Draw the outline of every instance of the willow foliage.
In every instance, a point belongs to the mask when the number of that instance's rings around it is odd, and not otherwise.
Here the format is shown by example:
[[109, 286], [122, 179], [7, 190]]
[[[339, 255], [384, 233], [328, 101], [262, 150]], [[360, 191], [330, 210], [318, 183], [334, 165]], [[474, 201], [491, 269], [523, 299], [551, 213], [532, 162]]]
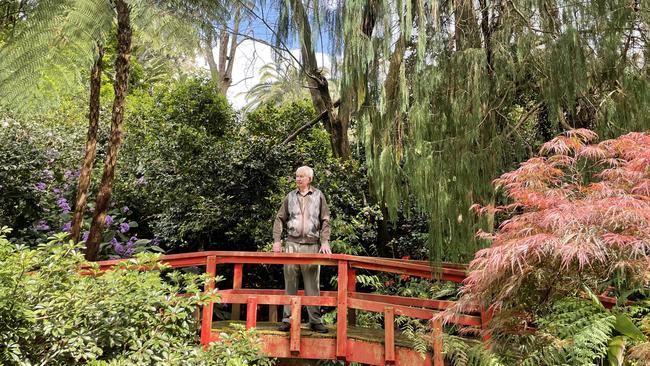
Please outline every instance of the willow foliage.
[[518, 161], [523, 160], [543, 142], [559, 132], [573, 128], [590, 128], [607, 138], [632, 130], [647, 130], [650, 125], [650, 105], [647, 27], [650, 19], [650, 3], [646, 0], [603, 0], [581, 1], [547, 0], [455, 0], [451, 1], [349, 0], [343, 6], [342, 100], [353, 105], [364, 132], [369, 171], [379, 196], [386, 202], [393, 218], [403, 202], [414, 202], [417, 209], [431, 216], [432, 255], [440, 260], [468, 260], [482, 244], [473, 237], [478, 227], [491, 229], [494, 218], [476, 219], [467, 210], [473, 201], [495, 201], [489, 182]]

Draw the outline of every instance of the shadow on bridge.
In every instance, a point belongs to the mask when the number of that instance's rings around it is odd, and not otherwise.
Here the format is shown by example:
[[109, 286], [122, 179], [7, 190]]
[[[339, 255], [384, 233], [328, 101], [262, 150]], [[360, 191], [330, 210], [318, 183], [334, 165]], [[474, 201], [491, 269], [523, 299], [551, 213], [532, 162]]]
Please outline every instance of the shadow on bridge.
[[[373, 365], [444, 365], [442, 326], [441, 322], [433, 319], [435, 314], [454, 305], [453, 301], [424, 299], [357, 292], [356, 270], [366, 270], [399, 274], [428, 279], [436, 278], [459, 283], [465, 279], [465, 270], [461, 265], [445, 264], [434, 275], [428, 262], [354, 256], [338, 254], [325, 255], [319, 254], [232, 252], [209, 251], [162, 256], [162, 261], [174, 268], [201, 266], [213, 279], [217, 274], [217, 265], [234, 265], [232, 288], [218, 290], [220, 304], [232, 304], [231, 321], [214, 321], [214, 302], [203, 306], [201, 320], [201, 343], [205, 345], [219, 340], [219, 333], [230, 331], [231, 324], [239, 320], [242, 305], [246, 306], [245, 328], [256, 328], [263, 342], [263, 350], [270, 357], [286, 358], [342, 360], [348, 362], [358, 362]], [[321, 291], [320, 296], [305, 296], [303, 290], [294, 296], [285, 295], [284, 290], [242, 288], [245, 264], [249, 271], [257, 264], [316, 264], [336, 267], [338, 271], [338, 287], [336, 291]], [[299, 314], [302, 306], [311, 305], [337, 307], [337, 322], [328, 334], [315, 333], [301, 328], [300, 317], [292, 317], [290, 333], [276, 331], [279, 309], [286, 304], [291, 305], [293, 314]], [[424, 359], [395, 328], [395, 316], [404, 316], [431, 321], [432, 329], [429, 351]], [[450, 323], [481, 328], [489, 321], [489, 313], [477, 307], [454, 317]], [[382, 313], [384, 320], [383, 330], [356, 327], [356, 310]], [[268, 322], [258, 322], [258, 311], [263, 306], [268, 306]], [[114, 260], [99, 263], [105, 269], [115, 264]], [[206, 292], [215, 288], [214, 280], [206, 284]]]

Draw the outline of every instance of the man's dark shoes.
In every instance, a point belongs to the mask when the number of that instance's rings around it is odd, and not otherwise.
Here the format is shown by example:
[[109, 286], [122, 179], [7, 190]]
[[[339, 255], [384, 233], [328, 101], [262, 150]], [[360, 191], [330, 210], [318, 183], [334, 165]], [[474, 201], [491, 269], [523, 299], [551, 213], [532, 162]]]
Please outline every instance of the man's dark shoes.
[[284, 322], [282, 322], [282, 323], [278, 328], [279, 331], [285, 332], [289, 332], [290, 330], [290, 323]]
[[328, 329], [322, 324], [311, 324], [310, 326], [312, 331], [320, 333], [328, 333]]

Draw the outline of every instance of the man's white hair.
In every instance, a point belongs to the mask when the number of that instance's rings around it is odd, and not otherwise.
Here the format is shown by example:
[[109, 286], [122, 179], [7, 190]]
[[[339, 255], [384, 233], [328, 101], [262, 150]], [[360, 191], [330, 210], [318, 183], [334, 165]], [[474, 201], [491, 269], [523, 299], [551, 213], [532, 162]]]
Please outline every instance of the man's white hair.
[[296, 174], [298, 174], [301, 172], [305, 174], [308, 177], [313, 179], [314, 173], [313, 169], [311, 167], [307, 166], [301, 166], [296, 170]]

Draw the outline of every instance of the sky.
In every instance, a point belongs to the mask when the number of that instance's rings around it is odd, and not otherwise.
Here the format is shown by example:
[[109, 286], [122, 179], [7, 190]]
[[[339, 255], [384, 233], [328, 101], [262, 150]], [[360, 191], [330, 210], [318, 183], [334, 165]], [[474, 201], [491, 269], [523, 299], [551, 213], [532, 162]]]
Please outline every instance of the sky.
[[[260, 82], [261, 68], [265, 65], [273, 62], [273, 56], [271, 47], [263, 43], [250, 40], [245, 40], [237, 48], [233, 70], [233, 82], [227, 93], [227, 97], [234, 109], [240, 109], [248, 103], [245, 97], [245, 93], [251, 88]], [[330, 57], [322, 53], [317, 53], [316, 56], [319, 63], [319, 67], [324, 67], [331, 71], [331, 66]], [[198, 65], [204, 69], [209, 70], [207, 63], [203, 58], [199, 57], [197, 60]], [[300, 59], [300, 53], [298, 49], [292, 49], [291, 52], [297, 59]], [[213, 49], [214, 54], [218, 56], [218, 48]]]
[[[247, 39], [239, 44], [235, 57], [235, 61], [233, 69], [233, 82], [227, 93], [227, 97], [234, 109], [240, 109], [248, 103], [245, 97], [245, 93], [251, 88], [260, 82], [261, 68], [265, 65], [274, 62], [272, 48], [265, 43]], [[273, 31], [260, 21], [251, 16], [247, 21], [243, 22], [240, 28], [240, 32], [248, 35], [254, 39], [259, 39], [269, 43], [273, 43]], [[330, 57], [323, 53], [316, 53], [319, 67], [324, 67], [331, 71], [331, 66]], [[272, 23], [274, 18], [277, 18], [273, 9], [268, 8], [259, 10], [259, 15], [267, 19], [267, 22]], [[295, 41], [294, 44], [289, 44], [290, 51], [296, 59], [300, 59], [300, 52]], [[196, 61], [199, 66], [207, 70], [209, 69], [207, 63], [203, 57], [198, 57]], [[216, 58], [218, 54], [218, 46], [212, 50]]]

